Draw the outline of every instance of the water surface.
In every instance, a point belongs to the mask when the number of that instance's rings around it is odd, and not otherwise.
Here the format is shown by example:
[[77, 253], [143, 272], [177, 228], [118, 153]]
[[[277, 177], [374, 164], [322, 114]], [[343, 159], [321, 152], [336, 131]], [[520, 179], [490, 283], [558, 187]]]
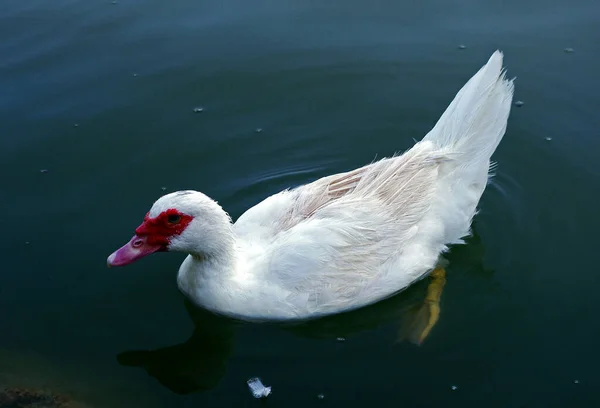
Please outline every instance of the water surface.
[[[0, 11], [0, 167], [2, 171], [0, 305], [0, 385], [48, 386], [78, 395], [92, 406], [194, 407], [255, 406], [244, 381], [257, 374], [274, 387], [270, 405], [290, 407], [326, 406], [503, 407], [589, 407], [599, 405], [596, 335], [600, 333], [597, 266], [600, 130], [600, 58], [598, 54], [600, 9], [593, 0], [575, 2], [461, 1], [298, 1], [294, 0], [156, 1], [5, 0]], [[187, 307], [174, 281], [182, 255], [158, 254], [125, 269], [106, 269], [105, 257], [127, 240], [155, 199], [166, 192], [188, 188], [200, 190], [218, 200], [234, 217], [273, 193], [407, 149], [430, 129], [461, 86], [498, 47], [504, 51], [509, 76], [517, 76], [515, 98], [525, 105], [513, 109], [505, 138], [493, 158], [499, 163], [497, 175], [483, 197], [472, 240], [451, 252], [440, 321], [422, 347], [396, 341], [404, 311], [424, 299], [426, 280], [397, 297], [368, 309], [301, 327], [234, 325]]]

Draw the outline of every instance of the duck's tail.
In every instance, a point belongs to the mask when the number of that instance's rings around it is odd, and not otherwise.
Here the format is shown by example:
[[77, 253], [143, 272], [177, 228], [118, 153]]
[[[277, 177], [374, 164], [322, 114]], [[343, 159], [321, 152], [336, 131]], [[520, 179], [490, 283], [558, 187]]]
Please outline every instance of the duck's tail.
[[513, 81], [505, 79], [505, 73], [502, 68], [503, 55], [500, 51], [496, 51], [487, 62], [462, 88], [440, 118], [433, 129], [422, 139], [433, 142], [440, 148], [448, 151], [457, 156], [458, 162], [467, 167], [480, 167], [486, 166], [486, 172], [489, 167], [490, 159], [505, 133], [513, 95], [514, 88]]

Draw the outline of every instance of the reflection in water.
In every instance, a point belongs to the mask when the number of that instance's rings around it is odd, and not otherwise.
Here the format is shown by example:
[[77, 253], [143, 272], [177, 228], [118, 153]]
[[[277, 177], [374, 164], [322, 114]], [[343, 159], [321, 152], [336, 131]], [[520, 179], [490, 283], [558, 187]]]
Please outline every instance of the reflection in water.
[[[196, 327], [189, 339], [183, 343], [154, 350], [127, 351], [118, 355], [118, 362], [125, 366], [140, 367], [166, 387], [177, 394], [185, 394], [210, 390], [218, 385], [226, 370], [227, 361], [233, 350], [236, 327], [239, 323], [195, 307], [186, 301], [186, 308]], [[432, 313], [432, 293], [439, 298], [445, 279], [440, 281], [439, 277], [430, 277], [413, 285], [402, 293], [369, 307], [349, 312], [300, 323], [280, 324], [280, 328], [302, 337], [325, 339], [345, 338], [361, 332], [374, 329], [388, 323], [398, 327], [398, 338], [390, 341], [400, 341], [405, 340], [421, 345], [422, 339], [414, 333], [421, 334], [429, 321]], [[484, 248], [473, 224], [473, 235], [467, 239], [467, 245], [457, 246], [446, 256], [441, 265], [452, 264], [452, 269], [476, 271], [480, 276], [490, 277], [492, 272], [483, 267]]]
[[186, 308], [194, 323], [195, 328], [189, 339], [183, 343], [154, 350], [127, 351], [119, 354], [118, 359], [119, 363], [125, 366], [141, 367], [150, 375], [157, 379], [161, 384], [178, 394], [185, 394], [212, 389], [217, 386], [226, 370], [226, 362], [233, 349], [234, 341], [234, 322], [193, 307], [190, 303], [186, 302]]

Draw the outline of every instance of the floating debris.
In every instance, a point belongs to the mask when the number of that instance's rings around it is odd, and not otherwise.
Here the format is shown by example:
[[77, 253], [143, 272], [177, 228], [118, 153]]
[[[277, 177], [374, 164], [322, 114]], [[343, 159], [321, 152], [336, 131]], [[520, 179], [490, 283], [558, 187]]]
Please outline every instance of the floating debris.
[[113, 5], [116, 5], [118, 2], [115, 0], [114, 0], [110, 3]]
[[455, 391], [459, 388], [455, 385], [452, 385], [451, 388], [454, 392]]
[[79, 125], [80, 124], [76, 123], [72, 126], [77, 127], [79, 127]]
[[133, 73], [133, 77], [137, 77], [139, 75], [137, 73]]
[[204, 111], [204, 108], [202, 107], [197, 107], [192, 110], [196, 113], [200, 113]]
[[25, 241], [25, 244], [28, 245], [31, 243], [29, 241]]
[[524, 104], [524, 102], [520, 100], [518, 100], [514, 102], [514, 105], [517, 107], [522, 107]]
[[166, 191], [166, 187], [162, 186], [164, 187], [161, 187], [162, 192], [163, 191]]
[[255, 377], [248, 380], [247, 384], [253, 396], [258, 399], [261, 398], [265, 398], [271, 394], [271, 386], [265, 387], [258, 377]]
[[260, 133], [264, 130], [261, 128], [256, 128], [255, 131], [256, 133]]
[[569, 47], [567, 48], [565, 48], [564, 51], [566, 53], [573, 53], [574, 51], [574, 49]]
[[467, 48], [466, 45], [462, 44], [461, 43], [458, 47], [458, 49], [463, 50]]
[[579, 384], [579, 380], [576, 379], [572, 382], [575, 384]]
[[321, 393], [317, 395], [317, 398], [321, 400], [325, 398], [324, 394]]
[[339, 342], [344, 342], [347, 340], [343, 337], [338, 337], [335, 339]]
[[40, 173], [48, 173], [49, 170], [47, 169], [40, 169]]
[[551, 141], [553, 139], [550, 137], [545, 137], [546, 142], [547, 141]]

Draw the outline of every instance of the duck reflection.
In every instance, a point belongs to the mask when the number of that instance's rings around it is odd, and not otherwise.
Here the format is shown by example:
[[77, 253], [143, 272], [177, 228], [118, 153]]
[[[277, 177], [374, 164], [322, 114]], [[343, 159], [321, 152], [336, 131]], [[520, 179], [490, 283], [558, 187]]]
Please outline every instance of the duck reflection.
[[185, 306], [194, 324], [194, 331], [188, 340], [182, 343], [154, 350], [125, 351], [116, 356], [121, 365], [142, 368], [151, 376], [157, 379], [161, 384], [177, 394], [188, 394], [194, 392], [205, 391], [216, 387], [226, 370], [226, 362], [233, 349], [234, 343], [235, 322], [196, 308], [190, 303], [186, 301]]
[[[446, 280], [446, 266], [452, 264], [456, 269], [473, 271], [479, 275], [489, 277], [492, 271], [484, 268], [483, 262], [484, 248], [480, 238], [473, 225], [473, 235], [467, 239], [467, 245], [456, 247], [443, 259], [429, 277], [413, 285], [402, 293], [374, 305], [353, 311], [306, 322], [297, 323], [279, 324], [279, 328], [303, 337], [326, 339], [346, 338], [354, 334], [389, 324], [398, 326], [397, 342], [406, 341], [420, 346], [430, 334], [440, 316], [440, 303]], [[234, 349], [236, 327], [243, 323], [219, 316], [198, 308], [186, 301], [185, 306], [194, 324], [195, 328], [189, 339], [183, 343], [154, 350], [127, 351], [118, 355], [118, 360], [121, 365], [141, 368], [170, 390], [178, 394], [186, 394], [205, 391], [216, 387], [226, 372], [227, 361]]]

